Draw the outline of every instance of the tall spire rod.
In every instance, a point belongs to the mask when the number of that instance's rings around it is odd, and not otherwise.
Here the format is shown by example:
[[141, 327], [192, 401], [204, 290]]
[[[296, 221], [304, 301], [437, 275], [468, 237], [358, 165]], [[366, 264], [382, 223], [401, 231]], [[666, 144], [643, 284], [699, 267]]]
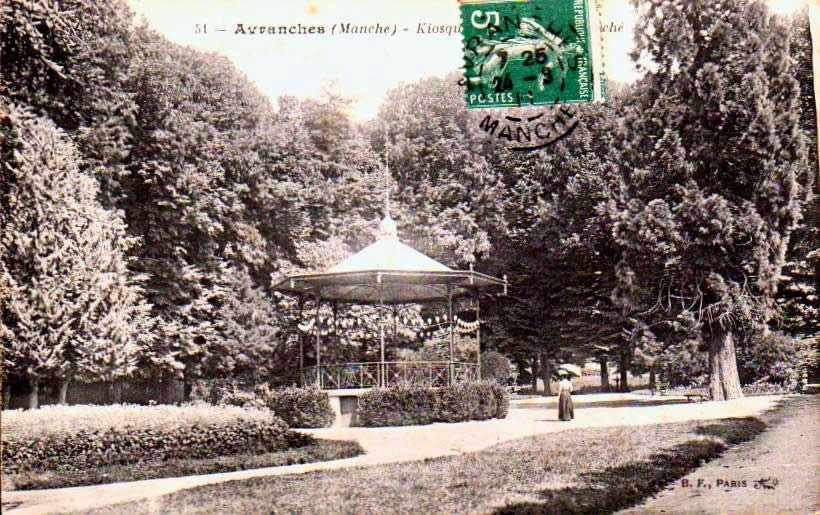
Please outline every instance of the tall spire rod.
[[389, 150], [388, 145], [387, 134], [385, 134], [385, 141], [386, 163], [384, 178], [385, 192], [385, 217], [390, 217], [390, 196], [389, 173]]
[[390, 216], [390, 191], [389, 158], [389, 151], [387, 145], [387, 138], [385, 132], [385, 159], [384, 180], [385, 208], [384, 217], [379, 225], [379, 239], [398, 239], [397, 226], [395, 222]]

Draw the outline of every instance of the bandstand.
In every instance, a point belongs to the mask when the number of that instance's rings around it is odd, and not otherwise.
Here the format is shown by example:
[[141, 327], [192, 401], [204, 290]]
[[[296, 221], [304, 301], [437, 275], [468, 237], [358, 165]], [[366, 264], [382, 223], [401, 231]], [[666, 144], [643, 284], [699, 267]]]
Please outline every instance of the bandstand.
[[[379, 238], [372, 244], [323, 273], [292, 275], [274, 285], [274, 290], [298, 297], [300, 314], [306, 301], [314, 301], [316, 322], [312, 327], [315, 340], [316, 366], [305, 367], [303, 354], [304, 336], [300, 330], [300, 357], [299, 378], [302, 385], [338, 392], [338, 396], [350, 396], [373, 387], [384, 387], [403, 382], [432, 386], [441, 386], [481, 378], [480, 359], [480, 317], [479, 299], [481, 291], [495, 287], [506, 293], [506, 277], [502, 279], [472, 270], [453, 270], [398, 240], [396, 223], [389, 217], [389, 204], [386, 215], [381, 222]], [[435, 303], [446, 303], [447, 309], [446, 321], [449, 325], [449, 361], [420, 361], [406, 362], [385, 360], [385, 329], [386, 309], [403, 304]], [[336, 314], [339, 304], [378, 305], [380, 342], [380, 360], [372, 362], [338, 363], [323, 363], [319, 313], [323, 303], [328, 303]], [[474, 324], [478, 347], [476, 363], [456, 362], [454, 356], [455, 320], [453, 306], [454, 300], [470, 296], [474, 301], [476, 320]]]

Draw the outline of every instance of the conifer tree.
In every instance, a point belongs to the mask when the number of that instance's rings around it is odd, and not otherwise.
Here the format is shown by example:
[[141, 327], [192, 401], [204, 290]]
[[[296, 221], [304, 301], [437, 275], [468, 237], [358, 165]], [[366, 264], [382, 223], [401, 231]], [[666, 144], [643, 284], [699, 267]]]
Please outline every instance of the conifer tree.
[[612, 150], [619, 154], [621, 182], [619, 199], [611, 203], [617, 242], [623, 249], [618, 269], [619, 287], [614, 294], [626, 312], [653, 324], [663, 321], [694, 325], [708, 344], [710, 360], [710, 391], [715, 401], [741, 397], [734, 341], [739, 328], [765, 323], [774, 313], [773, 304], [791, 231], [801, 216], [801, 180], [806, 178], [805, 139], [799, 124], [799, 86], [792, 73], [793, 63], [789, 53], [789, 29], [768, 13], [763, 2], [654, 0], [644, 7], [636, 32], [637, 49], [633, 57], [653, 62], [643, 80], [641, 93], [628, 108]]
[[[4, 368], [28, 379], [31, 386], [29, 408], [37, 408], [40, 380], [57, 377], [64, 385], [75, 376], [88, 380], [112, 380], [131, 372], [141, 345], [151, 338], [151, 320], [139, 284], [142, 278], [128, 272], [125, 253], [135, 242], [126, 233], [121, 213], [104, 209], [97, 201], [98, 183], [78, 170], [78, 151], [65, 135], [49, 121], [16, 106], [2, 103], [0, 113], [3, 188], [0, 192], [0, 226], [0, 287], [3, 291], [1, 330]], [[61, 386], [61, 400], [65, 401], [65, 386]]]

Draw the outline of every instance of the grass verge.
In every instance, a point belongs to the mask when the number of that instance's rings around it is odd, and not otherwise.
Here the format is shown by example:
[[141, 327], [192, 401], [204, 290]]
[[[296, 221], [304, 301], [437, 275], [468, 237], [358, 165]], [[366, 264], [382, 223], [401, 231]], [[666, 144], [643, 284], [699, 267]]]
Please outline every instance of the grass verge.
[[416, 462], [246, 480], [206, 486], [182, 491], [155, 499], [106, 507], [93, 513], [293, 512], [322, 513], [327, 511], [348, 513], [377, 512], [425, 513], [432, 512], [561, 513], [609, 513], [634, 505], [718, 455], [730, 446], [753, 439], [767, 427], [760, 418], [748, 417], [643, 426], [576, 429], [503, 443], [485, 451]]
[[29, 472], [2, 476], [3, 490], [25, 490], [89, 485], [138, 480], [227, 472], [277, 466], [326, 461], [352, 457], [362, 454], [363, 450], [357, 442], [347, 441], [317, 440], [315, 444], [259, 455], [242, 455], [226, 456], [209, 459], [180, 459], [164, 461], [144, 461], [132, 464], [109, 466], [80, 471], [63, 471]]

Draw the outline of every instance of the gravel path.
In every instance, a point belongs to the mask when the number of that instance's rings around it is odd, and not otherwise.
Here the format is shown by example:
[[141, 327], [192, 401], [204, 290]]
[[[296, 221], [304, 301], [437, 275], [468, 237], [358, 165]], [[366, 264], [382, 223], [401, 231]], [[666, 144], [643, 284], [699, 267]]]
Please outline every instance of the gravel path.
[[399, 462], [477, 451], [505, 441], [541, 434], [587, 427], [628, 426], [758, 415], [774, 405], [779, 397], [757, 397], [724, 402], [687, 403], [679, 399], [664, 398], [660, 399], [628, 394], [595, 394], [574, 396], [576, 419], [570, 422], [557, 422], [556, 399], [528, 399], [514, 403], [507, 419], [421, 426], [378, 428], [335, 428], [303, 430], [319, 438], [347, 440], [357, 440], [367, 453], [360, 456], [342, 460], [177, 478], [170, 478], [47, 490], [2, 492], [3, 512], [16, 515], [73, 511], [161, 496], [176, 491], [203, 485], [242, 479]]
[[[820, 512], [820, 396], [798, 398], [771, 420], [763, 419], [772, 426], [756, 439], [732, 448], [719, 458], [706, 464], [641, 506], [622, 512], [632, 514], [664, 513], [687, 514], [719, 513], [768, 515], [789, 513], [808, 514]], [[768, 478], [768, 488], [757, 481]]]

